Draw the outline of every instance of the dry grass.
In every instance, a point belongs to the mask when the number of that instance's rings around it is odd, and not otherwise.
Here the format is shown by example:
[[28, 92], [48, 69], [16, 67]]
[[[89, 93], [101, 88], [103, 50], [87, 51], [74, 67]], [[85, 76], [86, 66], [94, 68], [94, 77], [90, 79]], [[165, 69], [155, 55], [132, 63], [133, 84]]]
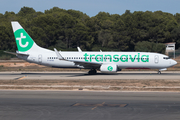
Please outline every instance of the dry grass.
[[0, 85], [0, 89], [22, 89], [41, 90], [77, 90], [81, 88], [81, 89], [92, 90], [106, 90], [125, 91], [178, 91], [179, 93], [180, 89], [180, 80], [1, 80]]

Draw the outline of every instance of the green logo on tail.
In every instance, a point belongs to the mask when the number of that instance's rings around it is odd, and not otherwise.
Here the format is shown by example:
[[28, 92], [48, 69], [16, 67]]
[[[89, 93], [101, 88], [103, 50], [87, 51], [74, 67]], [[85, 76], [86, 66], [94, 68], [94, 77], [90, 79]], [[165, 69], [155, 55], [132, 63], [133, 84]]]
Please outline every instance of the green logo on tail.
[[15, 30], [14, 36], [15, 34], [15, 38], [18, 49], [18, 51], [23, 52], [27, 51], [32, 47], [34, 42], [30, 36], [28, 35], [24, 29], [20, 29], [16, 31]]

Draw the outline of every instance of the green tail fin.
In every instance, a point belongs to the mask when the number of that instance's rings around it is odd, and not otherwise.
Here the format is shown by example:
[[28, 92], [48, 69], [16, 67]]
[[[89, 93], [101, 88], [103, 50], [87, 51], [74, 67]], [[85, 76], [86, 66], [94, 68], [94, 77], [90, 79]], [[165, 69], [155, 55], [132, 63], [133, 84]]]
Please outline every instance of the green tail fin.
[[34, 43], [33, 39], [32, 39], [22, 27], [17, 21], [12, 21], [14, 22], [11, 22], [15, 38], [18, 50], [19, 51], [21, 52], [25, 52], [31, 49]]

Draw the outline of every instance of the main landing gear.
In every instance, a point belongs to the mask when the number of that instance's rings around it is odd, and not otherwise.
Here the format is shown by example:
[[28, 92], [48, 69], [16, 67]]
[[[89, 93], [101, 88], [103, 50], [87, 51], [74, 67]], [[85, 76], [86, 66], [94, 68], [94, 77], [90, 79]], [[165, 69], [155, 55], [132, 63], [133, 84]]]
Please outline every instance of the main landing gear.
[[96, 69], [91, 69], [88, 73], [89, 75], [93, 75], [97, 73]]
[[161, 71], [158, 71], [158, 74], [161, 74]]

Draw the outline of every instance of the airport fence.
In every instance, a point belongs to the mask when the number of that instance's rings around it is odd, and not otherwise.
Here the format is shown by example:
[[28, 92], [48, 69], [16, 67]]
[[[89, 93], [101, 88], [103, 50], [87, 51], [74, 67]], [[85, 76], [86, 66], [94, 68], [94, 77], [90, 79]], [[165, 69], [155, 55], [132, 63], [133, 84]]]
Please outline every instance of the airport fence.
[[174, 58], [174, 54], [175, 55], [175, 59], [176, 58], [180, 56], [180, 49], [178, 50], [176, 50], [175, 53], [173, 52], [169, 52], [168, 55], [170, 58]]

